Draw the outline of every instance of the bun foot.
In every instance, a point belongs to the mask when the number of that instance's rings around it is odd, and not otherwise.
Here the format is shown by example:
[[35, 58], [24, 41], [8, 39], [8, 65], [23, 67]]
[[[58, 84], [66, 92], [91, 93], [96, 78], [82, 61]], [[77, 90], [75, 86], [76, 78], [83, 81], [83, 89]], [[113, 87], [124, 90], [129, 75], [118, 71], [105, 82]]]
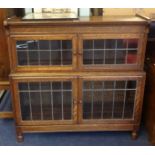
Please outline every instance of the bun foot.
[[24, 140], [24, 139], [23, 135], [17, 135], [17, 141], [19, 142], [23, 142]]
[[131, 135], [133, 140], [136, 140], [138, 138], [138, 134], [137, 131], [132, 131], [132, 134]]
[[17, 141], [19, 142], [23, 142], [24, 139], [23, 134], [20, 128], [18, 126], [16, 129], [16, 133]]

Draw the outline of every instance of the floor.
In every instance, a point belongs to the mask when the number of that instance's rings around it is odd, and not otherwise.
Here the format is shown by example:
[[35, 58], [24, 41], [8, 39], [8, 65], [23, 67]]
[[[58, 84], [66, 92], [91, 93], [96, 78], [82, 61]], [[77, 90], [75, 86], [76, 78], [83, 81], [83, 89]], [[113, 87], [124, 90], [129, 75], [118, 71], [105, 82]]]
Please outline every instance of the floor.
[[24, 134], [24, 142], [20, 143], [19, 144], [16, 140], [15, 128], [13, 120], [0, 120], [0, 146], [147, 146], [151, 145], [148, 141], [147, 137], [147, 133], [143, 127], [142, 126], [139, 133], [139, 137], [137, 140], [133, 140], [132, 141], [130, 132], [85, 132], [61, 133], [34, 133]]

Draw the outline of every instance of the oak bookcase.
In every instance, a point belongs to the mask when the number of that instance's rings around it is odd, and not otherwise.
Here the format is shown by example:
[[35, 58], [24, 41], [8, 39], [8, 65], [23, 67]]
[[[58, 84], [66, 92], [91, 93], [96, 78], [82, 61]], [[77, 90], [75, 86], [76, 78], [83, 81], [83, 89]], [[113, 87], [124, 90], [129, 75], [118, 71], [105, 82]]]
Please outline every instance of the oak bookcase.
[[145, 81], [145, 73], [143, 69], [146, 42], [148, 30], [148, 21], [139, 17], [121, 16], [117, 17], [107, 16], [97, 17], [82, 18], [71, 20], [23, 20], [16, 18], [9, 19], [4, 22], [8, 38], [10, 65], [11, 69], [10, 80], [13, 104], [14, 114], [16, 122], [17, 140], [23, 141], [23, 133], [30, 132], [49, 132], [72, 131], [132, 131], [132, 137], [136, 138], [140, 124], [143, 96]]

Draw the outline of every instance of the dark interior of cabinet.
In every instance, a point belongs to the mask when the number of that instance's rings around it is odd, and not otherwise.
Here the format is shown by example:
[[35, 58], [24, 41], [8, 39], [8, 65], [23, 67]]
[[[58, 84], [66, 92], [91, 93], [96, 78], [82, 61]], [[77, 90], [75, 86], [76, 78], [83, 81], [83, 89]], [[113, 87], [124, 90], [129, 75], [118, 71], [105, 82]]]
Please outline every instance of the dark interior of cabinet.
[[[24, 41], [17, 41], [16, 44], [17, 54], [18, 64], [19, 66], [38, 65], [61, 65], [63, 66], [68, 65], [72, 65], [72, 41], [70, 40], [26, 40]], [[138, 40], [139, 39], [94, 39], [92, 40], [84, 40], [83, 43], [83, 64], [86, 65], [92, 65], [113, 64], [136, 64], [137, 62]]]
[[[136, 91], [137, 84], [136, 80], [131, 80], [127, 81], [126, 80], [122, 81], [84, 81], [83, 84], [82, 95], [83, 93], [83, 119], [133, 119]], [[23, 120], [72, 120], [72, 112], [73, 108], [72, 101], [72, 83], [68, 81], [63, 82], [19, 82], [19, 91], [21, 111]]]
[[83, 84], [83, 118], [86, 119], [132, 119], [133, 117], [135, 99], [136, 89], [136, 81], [84, 81]]
[[136, 64], [137, 62], [138, 41], [138, 39], [92, 39], [90, 40], [84, 40], [83, 43], [83, 64], [86, 65], [90, 65], [115, 64]]
[[22, 66], [27, 65], [25, 66], [31, 65], [29, 66], [38, 65], [60, 65], [58, 66], [63, 65], [61, 66], [68, 65], [72, 65], [72, 41], [70, 40], [27, 40], [23, 41], [17, 41], [16, 44], [17, 55], [18, 63], [19, 66]]
[[39, 82], [19, 83], [19, 89], [20, 103], [22, 114], [22, 119], [25, 120], [71, 120], [72, 118], [72, 84], [69, 80], [64, 82]]

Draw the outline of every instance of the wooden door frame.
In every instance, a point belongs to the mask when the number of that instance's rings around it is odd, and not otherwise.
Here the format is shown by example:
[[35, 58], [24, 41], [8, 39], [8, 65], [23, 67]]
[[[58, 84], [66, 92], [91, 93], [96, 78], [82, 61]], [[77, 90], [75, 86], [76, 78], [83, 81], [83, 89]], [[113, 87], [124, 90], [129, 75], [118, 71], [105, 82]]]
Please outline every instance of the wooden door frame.
[[[78, 65], [79, 63], [78, 67], [80, 70], [91, 71], [108, 71], [110, 70], [114, 71], [116, 70], [121, 71], [132, 70], [130, 71], [139, 70], [143, 70], [143, 64], [145, 56], [145, 49], [144, 49], [146, 42], [145, 44], [146, 38], [146, 33], [132, 33], [121, 33], [123, 34], [115, 33], [116, 34], [111, 33], [109, 34], [80, 34], [79, 37], [78, 41], [79, 47], [78, 54], [79, 56]], [[138, 39], [137, 62], [136, 64], [112, 64], [96, 65], [83, 65], [83, 40], [87, 39], [85, 40], [96, 39]]]
[[[58, 77], [60, 76], [50, 77], [51, 76], [46, 77], [42, 77], [36, 76], [38, 77], [28, 77], [30, 78], [25, 77], [19, 78], [21, 77], [11, 77], [10, 79], [11, 83], [12, 93], [13, 107], [16, 120], [16, 123], [19, 125], [51, 125], [58, 124], [56, 125], [63, 124], [76, 124], [77, 122], [77, 81], [76, 77], [72, 76], [64, 76]], [[17, 89], [18, 82], [33, 82], [33, 81], [37, 82], [50, 81], [71, 81], [72, 83], [72, 101], [72, 120], [42, 120], [44, 121], [38, 120], [39, 121], [35, 120], [33, 121], [22, 120], [21, 110], [20, 105], [20, 101], [19, 97], [18, 88]]]
[[[79, 107], [78, 116], [79, 114], [78, 122], [81, 124], [85, 124], [108, 123], [123, 123], [127, 124], [131, 123], [132, 124], [136, 124], [140, 123], [143, 100], [143, 96], [142, 98], [144, 92], [145, 78], [145, 73], [143, 72], [139, 75], [135, 73], [135, 75], [129, 75], [129, 72], [127, 72], [120, 76], [116, 73], [113, 73], [113, 75], [108, 76], [100, 76], [92, 75], [91, 77], [89, 76], [81, 76], [79, 79], [79, 98]], [[131, 119], [107, 119], [103, 120], [99, 119], [85, 120], [82, 119], [83, 112], [82, 105], [82, 82], [85, 80], [95, 80], [93, 81], [102, 80], [110, 80], [108, 81], [115, 80], [136, 80], [137, 82], [137, 84], [135, 96], [135, 100], [133, 114], [133, 118]]]
[[[17, 73], [18, 72], [33, 72], [37, 71], [41, 72], [50, 71], [60, 72], [65, 71], [73, 71], [77, 69], [77, 36], [74, 34], [47, 34], [45, 35], [11, 35], [8, 40], [10, 47], [9, 54], [11, 66], [11, 70]], [[23, 40], [71, 40], [72, 42], [72, 65], [60, 66], [61, 65], [55, 66], [51, 66], [47, 65], [41, 66], [33, 65], [35, 66], [20, 66], [16, 65], [18, 64], [16, 48], [16, 41], [21, 41]]]

